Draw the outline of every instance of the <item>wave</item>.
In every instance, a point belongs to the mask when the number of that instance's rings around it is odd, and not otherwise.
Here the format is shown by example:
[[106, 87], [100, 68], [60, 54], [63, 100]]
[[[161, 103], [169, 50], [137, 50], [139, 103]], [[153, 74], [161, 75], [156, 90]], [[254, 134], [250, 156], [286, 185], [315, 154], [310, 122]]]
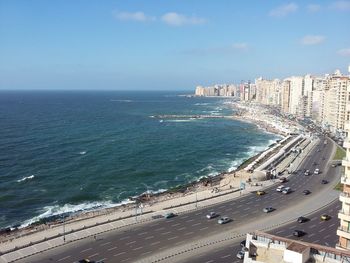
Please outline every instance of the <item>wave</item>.
[[18, 183], [28, 180], [32, 179], [36, 176], [32, 175], [31, 176], [25, 177], [24, 177], [21, 179], [17, 180]]
[[80, 151], [79, 153], [80, 155], [84, 155], [88, 152], [84, 151]]
[[134, 101], [130, 100], [124, 99], [125, 100], [121, 99], [112, 99], [109, 101], [116, 102], [124, 102], [129, 103]]
[[52, 219], [58, 219], [61, 217], [65, 217], [70, 214], [72, 214], [89, 211], [109, 208], [116, 207], [135, 202], [128, 199], [118, 203], [112, 203], [111, 201], [99, 202], [91, 202], [74, 205], [70, 204], [66, 204], [62, 206], [59, 205], [47, 206], [43, 208], [44, 212], [30, 219], [25, 221], [21, 224], [20, 228], [26, 227], [36, 222], [47, 219], [47, 220]]
[[169, 120], [165, 120], [165, 122], [191, 122], [197, 119], [198, 118], [192, 118], [188, 119], [179, 119]]
[[196, 103], [193, 105], [200, 106], [205, 106], [211, 104], [209, 103]]

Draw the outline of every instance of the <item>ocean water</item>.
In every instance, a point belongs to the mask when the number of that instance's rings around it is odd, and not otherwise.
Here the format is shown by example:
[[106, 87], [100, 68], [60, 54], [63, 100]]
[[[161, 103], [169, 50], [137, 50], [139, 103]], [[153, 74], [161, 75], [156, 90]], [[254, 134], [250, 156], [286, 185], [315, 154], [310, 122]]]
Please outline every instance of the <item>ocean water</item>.
[[42, 218], [63, 213], [114, 206], [126, 201], [130, 197], [149, 191], [160, 191], [196, 180], [203, 176], [210, 176], [235, 169], [243, 161], [265, 149], [279, 137], [262, 131], [252, 124], [226, 119], [157, 119], [149, 116], [164, 114], [191, 115], [197, 114], [214, 115], [232, 115], [231, 100], [219, 98], [190, 98], [181, 96], [175, 92], [65, 91], [1, 91], [0, 96], [0, 228], [18, 224], [23, 226]]

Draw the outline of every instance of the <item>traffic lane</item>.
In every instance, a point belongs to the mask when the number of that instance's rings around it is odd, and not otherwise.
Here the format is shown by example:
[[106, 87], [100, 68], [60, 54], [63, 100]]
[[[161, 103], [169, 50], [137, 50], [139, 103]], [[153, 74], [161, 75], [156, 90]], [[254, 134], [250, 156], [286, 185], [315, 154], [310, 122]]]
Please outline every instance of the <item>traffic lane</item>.
[[[133, 256], [137, 254], [141, 255], [145, 253], [150, 253], [150, 251], [154, 251], [154, 246], [159, 244], [166, 245], [168, 242], [168, 246], [160, 247], [163, 249], [184, 243], [184, 241], [174, 242], [174, 239], [186, 240], [186, 242], [197, 239], [196, 235], [203, 236], [203, 230], [207, 235], [213, 232], [225, 231], [233, 227], [229, 226], [220, 226], [220, 228], [201, 225], [206, 223], [198, 217], [203, 217], [205, 213], [214, 210], [220, 211], [223, 214], [235, 217], [236, 225], [240, 225], [239, 222], [245, 219], [243, 223], [247, 223], [247, 219], [252, 218], [252, 214], [255, 218], [250, 220], [256, 220], [256, 216], [259, 216], [259, 213], [264, 216], [261, 210], [265, 205], [271, 205], [271, 196], [268, 198], [264, 198], [267, 196], [257, 196], [253, 194], [246, 197], [225, 203], [218, 204], [212, 207], [208, 210], [204, 212], [198, 211], [188, 213], [166, 221], [159, 220], [147, 226], [149, 233], [156, 233], [156, 231], [162, 231], [159, 235], [146, 236], [143, 238], [137, 236], [146, 232], [148, 232], [143, 230], [144, 226], [128, 230], [130, 233], [120, 233], [110, 240], [105, 242], [106, 249], [103, 252], [99, 247], [99, 251], [103, 254], [110, 255], [114, 250], [119, 257], [126, 257], [131, 255], [125, 251], [131, 250], [134, 251]], [[280, 193], [272, 192], [277, 202], [276, 208], [279, 208], [278, 204], [292, 199], [288, 194], [284, 200], [280, 197]], [[173, 227], [182, 226], [172, 231], [164, 231], [166, 229], [169, 229], [169, 224], [165, 227], [163, 222], [171, 223], [175, 221], [178, 221], [171, 225]], [[81, 247], [83, 248], [74, 249], [73, 254], [78, 250], [85, 252], [89, 251], [94, 252], [90, 247]], [[196, 222], [192, 224], [190, 230], [186, 226], [186, 224], [191, 223], [187, 221], [198, 221], [199, 218], [200, 222]], [[89, 255], [99, 256], [98, 252]], [[154, 242], [149, 241], [154, 238], [158, 240]], [[243, 203], [240, 208], [238, 203]], [[235, 209], [236, 210], [230, 213], [230, 211]], [[296, 199], [297, 198], [293, 198], [295, 203]], [[144, 232], [137, 233], [142, 230]], [[199, 229], [194, 229], [195, 226]], [[191, 219], [185, 219], [189, 217]], [[111, 246], [106, 245], [111, 244]]]
[[[293, 222], [281, 228], [276, 229], [268, 232], [278, 236], [286, 237], [291, 239], [298, 240], [315, 243], [328, 246], [335, 247], [335, 246], [339, 239], [336, 233], [337, 229], [339, 225], [339, 221], [337, 216], [338, 212], [341, 208], [341, 202], [337, 201], [330, 206], [325, 210], [321, 210], [309, 216], [304, 216], [310, 219], [308, 222], [303, 223]], [[306, 233], [303, 237], [297, 237], [293, 236], [293, 230], [300, 230]], [[320, 218], [322, 214], [327, 214], [332, 217], [328, 220], [323, 222]]]
[[[301, 238], [294, 237], [292, 234], [295, 229], [303, 230], [300, 226], [301, 224], [296, 222], [291, 223], [267, 232], [279, 236], [312, 243], [334, 247], [338, 241], [338, 236], [336, 235], [336, 231], [339, 224], [337, 217], [338, 210], [341, 208], [341, 203], [337, 201], [323, 209], [308, 216], [310, 221], [302, 224], [306, 227], [304, 229], [308, 234]], [[233, 262], [240, 263], [243, 261], [236, 257], [237, 253], [242, 249], [238, 241], [232, 244], [224, 246], [218, 249], [212, 250], [209, 252], [203, 253], [196, 255], [186, 262], [201, 263], [206, 263], [219, 262], [226, 263]], [[320, 221], [320, 216], [323, 214], [329, 214], [332, 218], [328, 221]]]

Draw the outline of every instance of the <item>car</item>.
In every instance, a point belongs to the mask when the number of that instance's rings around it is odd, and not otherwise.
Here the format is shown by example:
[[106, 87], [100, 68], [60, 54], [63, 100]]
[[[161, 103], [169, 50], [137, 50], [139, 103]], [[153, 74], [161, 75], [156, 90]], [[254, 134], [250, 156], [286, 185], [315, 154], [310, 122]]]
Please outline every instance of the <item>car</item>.
[[276, 191], [278, 192], [282, 192], [284, 190], [285, 186], [283, 185], [281, 185], [277, 187]]
[[240, 242], [240, 245], [242, 248], [246, 246], [246, 240], [244, 240]]
[[267, 207], [263, 209], [263, 212], [267, 213], [271, 212], [275, 210], [274, 208], [270, 206], [271, 207]]
[[322, 214], [320, 218], [322, 221], [328, 221], [330, 219], [332, 219], [330, 218], [332, 217], [327, 214]]
[[328, 181], [324, 179], [321, 181], [321, 184], [328, 184]]
[[289, 187], [285, 187], [282, 192], [284, 194], [288, 194], [292, 192], [292, 189]]
[[214, 212], [210, 212], [210, 213], [206, 215], [207, 220], [208, 219], [212, 219], [218, 216], [218, 214]]
[[310, 171], [308, 170], [307, 169], [304, 173], [305, 176], [309, 176], [310, 175]]
[[231, 219], [229, 217], [225, 216], [223, 217], [222, 217], [218, 220], [218, 224], [225, 224], [231, 221]]
[[285, 177], [280, 177], [279, 180], [281, 183], [287, 182], [287, 178]]
[[267, 193], [264, 191], [257, 191], [256, 194], [259, 196], [264, 195]]
[[95, 263], [95, 261], [92, 261], [88, 259], [81, 259], [83, 260], [79, 260], [78, 263]]
[[304, 231], [300, 230], [294, 230], [293, 232], [293, 236], [300, 237], [305, 235], [306, 233]]
[[310, 191], [306, 189], [306, 190], [303, 191], [304, 196], [305, 195], [308, 195], [312, 192]]
[[164, 218], [168, 219], [171, 218], [172, 218], [176, 216], [174, 213], [171, 212], [166, 214], [165, 213]]
[[301, 216], [297, 219], [298, 224], [299, 223], [303, 223], [309, 221], [309, 219], [305, 217]]
[[319, 174], [320, 172], [318, 168], [317, 167], [314, 171], [314, 174]]
[[240, 259], [244, 259], [244, 257], [245, 253], [243, 251], [239, 251], [236, 256], [236, 257]]

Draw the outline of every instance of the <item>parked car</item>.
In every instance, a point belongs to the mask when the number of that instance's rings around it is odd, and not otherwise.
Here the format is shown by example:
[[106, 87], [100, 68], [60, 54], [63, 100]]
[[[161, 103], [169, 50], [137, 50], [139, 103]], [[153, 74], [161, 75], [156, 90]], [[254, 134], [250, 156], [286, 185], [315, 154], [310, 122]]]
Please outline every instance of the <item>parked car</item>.
[[306, 189], [306, 190], [303, 191], [304, 196], [305, 195], [308, 195], [312, 192], [310, 191]]
[[271, 212], [275, 210], [273, 207], [270, 206], [265, 208], [264, 207], [263, 212], [267, 213]]
[[309, 219], [305, 217], [302, 216], [298, 218], [297, 221], [299, 223], [303, 223], [309, 221]]
[[239, 251], [236, 256], [236, 257], [240, 259], [244, 259], [244, 254], [246, 254], [242, 251]]
[[327, 214], [322, 214], [320, 218], [322, 221], [328, 221], [330, 219], [332, 219], [330, 218], [332, 217]]
[[164, 218], [168, 219], [171, 218], [172, 218], [176, 216], [174, 213], [171, 212], [166, 214], [165, 213]]
[[285, 187], [282, 192], [284, 194], [288, 194], [292, 192], [292, 189], [289, 187]]
[[210, 212], [210, 213], [206, 215], [207, 220], [208, 219], [212, 219], [218, 216], [218, 214], [214, 212]]
[[328, 184], [328, 181], [324, 179], [321, 181], [321, 184]]
[[300, 230], [294, 230], [293, 232], [293, 236], [300, 237], [305, 235], [306, 233], [304, 231]]
[[229, 217], [225, 216], [223, 217], [222, 217], [218, 220], [218, 224], [225, 224], [231, 221], [231, 219]]
[[246, 245], [246, 240], [244, 240], [240, 242], [240, 246], [243, 247], [247, 246]]
[[278, 192], [282, 192], [284, 190], [285, 186], [283, 185], [281, 185], [277, 187], [276, 191]]
[[317, 167], [314, 171], [314, 175], [315, 173], [316, 175], [320, 173], [319, 169]]
[[259, 196], [264, 195], [267, 193], [264, 191], [257, 191], [256, 194]]

